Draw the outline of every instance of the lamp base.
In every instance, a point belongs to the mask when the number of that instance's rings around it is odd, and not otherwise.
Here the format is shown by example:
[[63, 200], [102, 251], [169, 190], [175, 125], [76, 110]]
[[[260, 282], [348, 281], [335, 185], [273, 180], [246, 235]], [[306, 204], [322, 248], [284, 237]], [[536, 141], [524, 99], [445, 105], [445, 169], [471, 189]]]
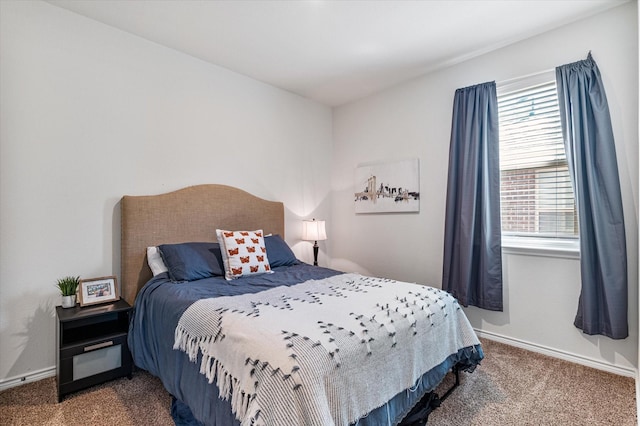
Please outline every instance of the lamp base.
[[314, 266], [318, 266], [318, 262], [317, 261], [318, 257], [318, 253], [319, 247], [317, 243], [315, 240], [313, 248], [314, 258]]

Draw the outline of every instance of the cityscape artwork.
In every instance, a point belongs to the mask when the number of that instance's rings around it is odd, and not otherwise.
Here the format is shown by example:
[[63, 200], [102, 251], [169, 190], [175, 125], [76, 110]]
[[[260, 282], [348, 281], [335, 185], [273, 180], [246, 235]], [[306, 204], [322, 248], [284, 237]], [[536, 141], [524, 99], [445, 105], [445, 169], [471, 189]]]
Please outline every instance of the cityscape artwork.
[[419, 212], [420, 201], [419, 180], [419, 159], [414, 159], [387, 162], [361, 164], [356, 168], [355, 195], [355, 213], [390, 213]]

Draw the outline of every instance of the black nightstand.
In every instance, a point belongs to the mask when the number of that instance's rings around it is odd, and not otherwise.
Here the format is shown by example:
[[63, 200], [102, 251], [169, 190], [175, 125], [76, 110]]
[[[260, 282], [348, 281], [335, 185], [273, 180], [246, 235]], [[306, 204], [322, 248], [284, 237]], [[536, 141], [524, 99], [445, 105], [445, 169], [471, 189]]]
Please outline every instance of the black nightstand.
[[106, 381], [125, 376], [131, 378], [133, 365], [127, 342], [127, 336], [131, 306], [124, 299], [113, 303], [80, 308], [78, 304], [73, 308], [56, 307], [57, 319], [56, 339], [57, 345], [56, 357], [57, 373], [58, 399], [60, 403], [65, 395]]

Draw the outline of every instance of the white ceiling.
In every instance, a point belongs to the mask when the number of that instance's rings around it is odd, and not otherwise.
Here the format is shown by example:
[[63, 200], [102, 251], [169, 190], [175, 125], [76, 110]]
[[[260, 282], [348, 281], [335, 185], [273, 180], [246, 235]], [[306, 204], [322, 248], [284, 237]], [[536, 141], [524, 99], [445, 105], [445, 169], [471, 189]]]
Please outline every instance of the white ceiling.
[[475, 56], [619, 5], [629, 0], [504, 0], [488, 1], [468, 0], [446, 1], [330, 1], [320, 0], [292, 1], [133, 0], [125, 1], [103, 0], [49, 0], [50, 3], [217, 65], [330, 106], [343, 104], [425, 73]]

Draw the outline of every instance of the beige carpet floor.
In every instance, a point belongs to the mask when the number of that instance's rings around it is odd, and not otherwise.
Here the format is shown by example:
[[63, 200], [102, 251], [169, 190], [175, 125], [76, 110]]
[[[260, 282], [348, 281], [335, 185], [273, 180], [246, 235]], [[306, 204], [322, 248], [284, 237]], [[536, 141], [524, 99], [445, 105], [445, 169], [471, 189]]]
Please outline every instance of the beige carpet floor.
[[632, 426], [637, 424], [635, 389], [635, 382], [632, 378], [619, 376], [484, 339], [482, 341], [485, 358], [473, 374], [462, 375], [462, 384], [429, 418], [429, 425], [481, 425], [556, 426], [560, 425], [583, 426], [598, 426], [603, 425]]
[[[462, 374], [462, 385], [429, 417], [429, 425], [453, 425], [457, 426], [476, 425], [490, 426], [511, 425], [562, 425], [591, 426], [604, 425], [631, 426], [637, 424], [634, 380], [555, 359], [491, 341], [482, 340], [486, 358], [473, 374]], [[61, 404], [57, 403], [55, 377], [16, 387], [0, 393], [0, 425], [169, 425], [173, 424], [169, 411], [170, 397], [157, 379], [142, 371], [136, 371], [132, 380], [120, 379], [67, 396]], [[441, 388], [449, 384], [447, 379]]]

